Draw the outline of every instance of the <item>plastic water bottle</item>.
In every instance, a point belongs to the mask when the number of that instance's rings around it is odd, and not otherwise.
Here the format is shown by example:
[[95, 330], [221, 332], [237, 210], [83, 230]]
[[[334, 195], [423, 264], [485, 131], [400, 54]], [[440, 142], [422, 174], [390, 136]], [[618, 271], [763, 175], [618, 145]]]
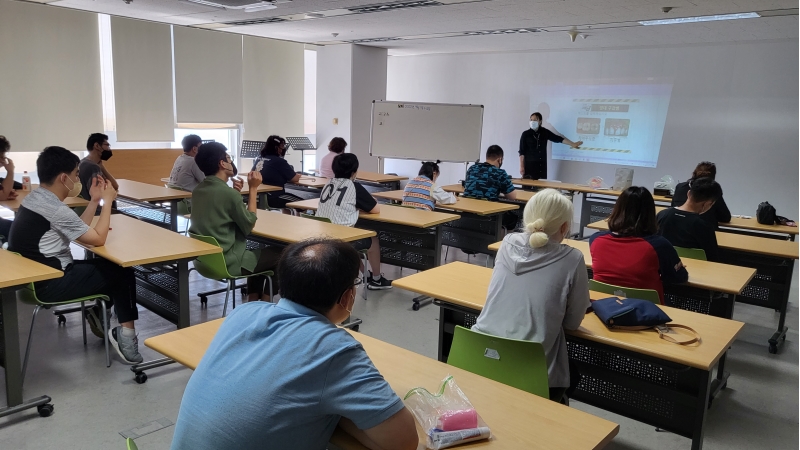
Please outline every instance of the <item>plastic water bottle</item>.
[[22, 181], [23, 191], [31, 191], [31, 179], [27, 171], [24, 171], [22, 178]]

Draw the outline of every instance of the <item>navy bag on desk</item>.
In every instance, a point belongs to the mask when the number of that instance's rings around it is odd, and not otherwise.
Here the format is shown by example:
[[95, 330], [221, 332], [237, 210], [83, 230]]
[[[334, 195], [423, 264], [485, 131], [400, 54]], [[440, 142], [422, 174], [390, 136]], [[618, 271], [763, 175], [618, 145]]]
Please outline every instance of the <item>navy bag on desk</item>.
[[[684, 345], [700, 342], [700, 338], [696, 331], [687, 326], [674, 324], [670, 325], [665, 325], [672, 320], [659, 306], [649, 301], [639, 299], [610, 297], [592, 302], [592, 308], [597, 316], [609, 329], [634, 330], [643, 330], [655, 328], [661, 338], [673, 343]], [[694, 338], [680, 342], [667, 334], [671, 332], [668, 328], [680, 328], [688, 330], [694, 334]]]

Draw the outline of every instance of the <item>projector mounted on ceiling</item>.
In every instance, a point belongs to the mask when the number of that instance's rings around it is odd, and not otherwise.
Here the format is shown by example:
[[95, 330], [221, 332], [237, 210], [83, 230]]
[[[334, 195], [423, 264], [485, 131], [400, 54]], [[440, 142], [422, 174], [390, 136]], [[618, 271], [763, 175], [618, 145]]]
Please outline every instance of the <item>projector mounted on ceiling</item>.
[[276, 9], [278, 3], [288, 3], [292, 0], [188, 0], [189, 2], [226, 9], [243, 10], [246, 12], [253, 12], [272, 9]]

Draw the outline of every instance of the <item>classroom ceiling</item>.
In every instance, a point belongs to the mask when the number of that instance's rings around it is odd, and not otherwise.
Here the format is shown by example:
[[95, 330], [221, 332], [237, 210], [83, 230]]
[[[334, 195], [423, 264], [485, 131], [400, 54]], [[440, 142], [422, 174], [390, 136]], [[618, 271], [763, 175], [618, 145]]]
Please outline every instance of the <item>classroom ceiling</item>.
[[[208, 3], [220, 3], [235, 6], [267, 3], [260, 0], [26, 0], [51, 5], [120, 16], [321, 45], [352, 42], [388, 48], [391, 55], [462, 52], [477, 52], [601, 48], [625, 48], [646, 46], [700, 44], [798, 38], [798, 0], [406, 0], [392, 1], [370, 0], [277, 0], [274, 9], [247, 12], [243, 9], [221, 8]], [[651, 26], [642, 26], [638, 21], [738, 13], [757, 12], [763, 17], [736, 20]], [[567, 32], [573, 28], [580, 34], [573, 43]], [[669, 12], [663, 12], [662, 7], [671, 7]]]

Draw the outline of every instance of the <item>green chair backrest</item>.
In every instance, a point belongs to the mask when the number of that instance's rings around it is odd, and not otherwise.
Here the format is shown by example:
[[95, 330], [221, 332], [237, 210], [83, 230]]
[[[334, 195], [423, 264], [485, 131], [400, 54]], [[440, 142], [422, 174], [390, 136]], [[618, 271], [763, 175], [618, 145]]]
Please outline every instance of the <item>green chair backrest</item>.
[[[226, 263], [222, 253], [217, 253], [208, 255], [198, 256], [194, 261], [193, 267], [204, 277], [216, 280], [221, 280], [233, 278], [228, 272]], [[194, 234], [190, 232], [189, 235], [190, 237], [214, 246], [220, 247], [219, 243], [214, 237]]]
[[332, 223], [330, 219], [328, 218], [313, 215], [302, 213], [300, 215], [301, 217], [319, 221], [328, 223]]
[[[16, 295], [17, 300], [27, 304], [33, 305], [37, 305], [42, 304], [36, 296], [34, 283], [28, 283], [25, 287], [17, 290]], [[18, 252], [10, 252], [16, 255], [21, 256]]]
[[530, 341], [511, 339], [493, 336], [457, 326], [455, 332], [447, 363], [476, 374], [528, 392], [549, 399], [547, 363], [542, 344]]
[[[191, 213], [191, 199], [181, 199], [177, 204], [178, 209], [178, 213], [183, 216]], [[172, 189], [183, 191], [188, 191], [188, 190], [178, 186], [169, 183], [165, 183], [165, 187]]]
[[618, 286], [605, 283], [589, 279], [589, 290], [591, 290], [617, 296], [646, 300], [657, 304], [661, 304], [661, 300], [657, 291], [648, 289], [641, 289]]
[[684, 258], [700, 260], [707, 260], [706, 252], [702, 249], [693, 248], [677, 247], [676, 245], [675, 249], [680, 258]]
[[138, 448], [133, 439], [129, 438], [126, 438], [127, 450], [138, 450]]

